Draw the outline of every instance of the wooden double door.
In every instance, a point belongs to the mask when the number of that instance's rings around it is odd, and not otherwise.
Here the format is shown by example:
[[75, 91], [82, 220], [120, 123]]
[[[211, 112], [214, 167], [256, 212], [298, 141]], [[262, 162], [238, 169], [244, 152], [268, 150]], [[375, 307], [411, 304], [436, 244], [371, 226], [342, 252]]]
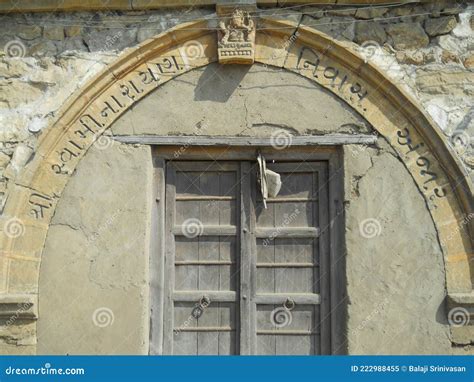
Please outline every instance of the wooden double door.
[[167, 161], [165, 165], [165, 220], [163, 306], [163, 354], [208, 354], [219, 355], [242, 354], [330, 354], [330, 335], [328, 241], [328, 165], [326, 161], [282, 162], [267, 163], [267, 168], [281, 174], [282, 187], [278, 197], [267, 199], [267, 208], [264, 207], [257, 180], [257, 161]]

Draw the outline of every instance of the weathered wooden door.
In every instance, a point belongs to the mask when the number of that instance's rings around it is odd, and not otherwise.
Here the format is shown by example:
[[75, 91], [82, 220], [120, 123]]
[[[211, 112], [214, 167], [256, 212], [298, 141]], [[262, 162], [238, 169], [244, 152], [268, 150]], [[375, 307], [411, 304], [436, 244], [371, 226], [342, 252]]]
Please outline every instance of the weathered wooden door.
[[292, 162], [268, 164], [268, 168], [281, 174], [282, 188], [278, 196], [267, 200], [267, 210], [263, 206], [256, 179], [257, 162], [238, 161], [226, 162], [169, 161], [166, 165], [166, 223], [163, 352], [168, 354], [329, 354], [330, 325], [328, 300], [329, 288], [327, 235], [328, 221], [328, 171], [326, 162]]

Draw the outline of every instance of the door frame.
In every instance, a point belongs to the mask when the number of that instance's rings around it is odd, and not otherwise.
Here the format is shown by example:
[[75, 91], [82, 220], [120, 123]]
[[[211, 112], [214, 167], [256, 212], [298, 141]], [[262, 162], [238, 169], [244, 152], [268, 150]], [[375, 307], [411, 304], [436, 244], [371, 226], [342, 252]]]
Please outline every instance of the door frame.
[[153, 174], [152, 199], [149, 240], [150, 244], [149, 258], [150, 300], [150, 323], [149, 354], [158, 355], [163, 354], [164, 331], [164, 318], [165, 280], [166, 236], [166, 181], [165, 174], [167, 161], [255, 161], [259, 151], [268, 159], [288, 162], [317, 161], [326, 161], [328, 166], [328, 196], [329, 292], [330, 333], [326, 342], [322, 343], [321, 354], [347, 354], [347, 303], [345, 261], [346, 250], [344, 234], [345, 230], [344, 189], [344, 167], [342, 146], [293, 146], [283, 149], [276, 149], [270, 146], [252, 147], [195, 146], [191, 136], [187, 145], [177, 146], [152, 146]]

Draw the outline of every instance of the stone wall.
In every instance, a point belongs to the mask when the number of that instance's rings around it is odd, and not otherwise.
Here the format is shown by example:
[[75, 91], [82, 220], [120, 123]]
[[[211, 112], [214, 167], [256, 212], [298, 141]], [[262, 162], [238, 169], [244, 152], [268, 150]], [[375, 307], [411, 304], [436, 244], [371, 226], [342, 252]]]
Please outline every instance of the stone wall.
[[[103, 69], [124, 50], [177, 24], [200, 17], [215, 17], [210, 9], [189, 9], [164, 11], [55, 13], [6, 15], [0, 15], [0, 72], [0, 193], [2, 205], [6, 198], [8, 179], [13, 179], [33, 154], [38, 136], [43, 128], [53, 119], [60, 105], [97, 72]], [[265, 15], [274, 14], [312, 27], [350, 44], [357, 44], [362, 54], [410, 92], [433, 118], [443, 133], [447, 135], [468, 168], [474, 165], [470, 142], [474, 129], [472, 118], [474, 114], [474, 57], [472, 53], [474, 44], [472, 5], [434, 4], [366, 8], [344, 7], [303, 7], [290, 10], [264, 8]]]

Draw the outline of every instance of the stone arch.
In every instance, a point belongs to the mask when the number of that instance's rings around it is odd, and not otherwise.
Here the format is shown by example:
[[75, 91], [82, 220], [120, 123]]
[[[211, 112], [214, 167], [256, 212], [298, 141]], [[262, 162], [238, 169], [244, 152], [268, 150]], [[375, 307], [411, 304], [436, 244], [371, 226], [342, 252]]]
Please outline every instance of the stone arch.
[[[2, 288], [4, 305], [28, 303], [21, 315], [30, 319], [36, 319], [39, 270], [45, 240], [54, 210], [64, 188], [79, 162], [93, 142], [129, 108], [156, 88], [186, 71], [217, 61], [216, 33], [207, 20], [184, 24], [128, 50], [113, 64], [96, 76], [63, 107], [54, 123], [48, 127], [40, 138], [35, 156], [9, 188], [9, 194], [2, 216], [4, 230], [0, 234], [4, 278]], [[367, 120], [395, 149], [423, 195], [436, 227], [445, 258], [447, 292], [454, 300], [472, 302], [473, 265], [471, 212], [473, 207], [472, 186], [461, 165], [431, 121], [404, 92], [356, 52], [326, 35], [309, 28], [271, 19], [260, 19], [258, 28], [255, 57], [257, 62], [295, 72], [318, 83], [344, 101]]]

